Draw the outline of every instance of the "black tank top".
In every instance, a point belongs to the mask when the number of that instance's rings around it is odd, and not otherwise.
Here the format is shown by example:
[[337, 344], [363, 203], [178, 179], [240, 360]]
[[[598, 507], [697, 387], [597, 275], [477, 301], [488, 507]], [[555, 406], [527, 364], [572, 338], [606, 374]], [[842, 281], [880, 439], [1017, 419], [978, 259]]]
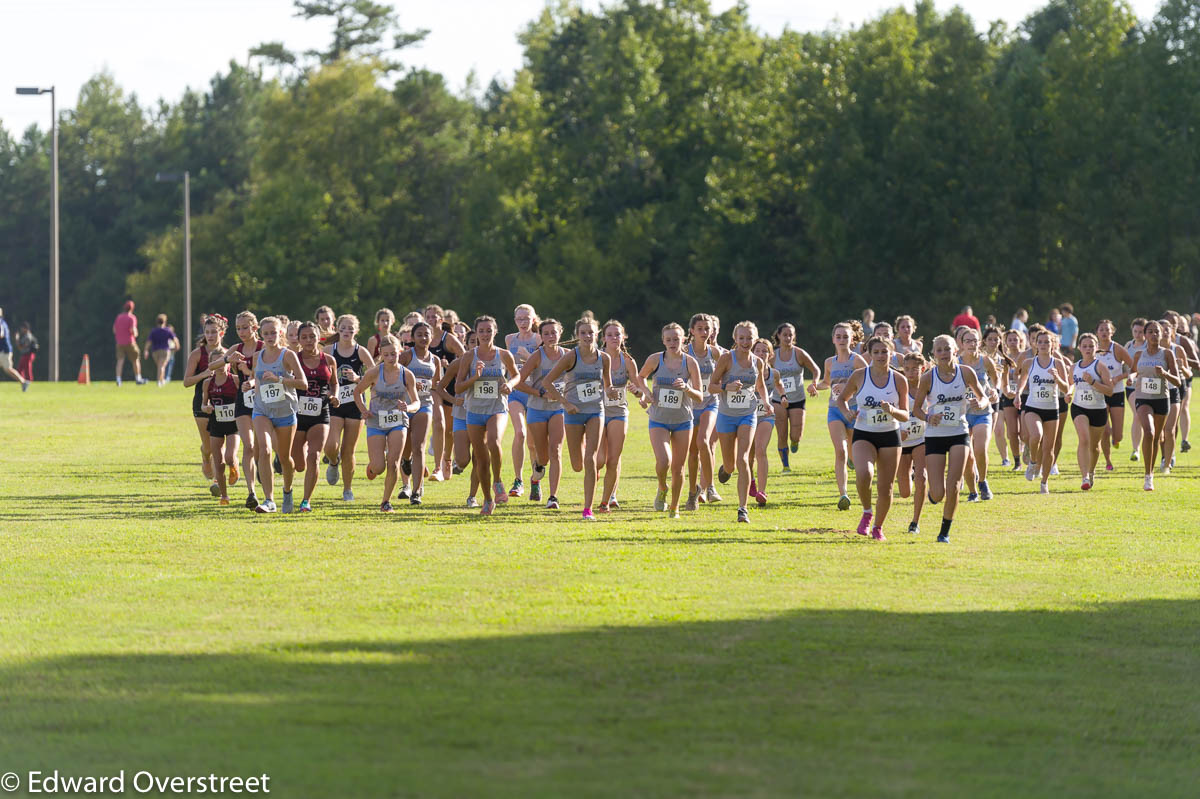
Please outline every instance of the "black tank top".
[[353, 370], [355, 377], [361, 377], [363, 372], [363, 362], [359, 353], [360, 345], [356, 344], [353, 353], [349, 356], [341, 356], [335, 344], [332, 353], [340, 375], [344, 367]]
[[436, 346], [429, 347], [432, 354], [440, 359], [451, 360], [454, 356], [445, 347], [445, 340], [448, 332], [443, 330], [440, 339]]

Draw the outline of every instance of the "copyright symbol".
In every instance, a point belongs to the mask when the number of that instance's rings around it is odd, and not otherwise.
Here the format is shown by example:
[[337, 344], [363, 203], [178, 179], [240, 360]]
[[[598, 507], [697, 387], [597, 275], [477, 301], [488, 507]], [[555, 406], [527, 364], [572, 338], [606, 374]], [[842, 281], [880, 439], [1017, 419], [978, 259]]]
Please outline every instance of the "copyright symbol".
[[0, 788], [6, 792], [14, 792], [19, 788], [20, 782], [19, 775], [14, 772], [6, 772], [0, 779]]

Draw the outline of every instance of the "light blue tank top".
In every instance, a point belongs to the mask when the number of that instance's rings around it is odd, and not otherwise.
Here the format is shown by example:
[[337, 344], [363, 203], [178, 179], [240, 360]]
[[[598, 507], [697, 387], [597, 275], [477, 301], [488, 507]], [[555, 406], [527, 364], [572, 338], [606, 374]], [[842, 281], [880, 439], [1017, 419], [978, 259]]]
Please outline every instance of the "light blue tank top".
[[592, 363], [586, 363], [577, 347], [574, 352], [574, 365], [566, 374], [566, 390], [563, 395], [577, 408], [579, 413], [585, 414], [602, 412], [603, 391], [602, 376], [602, 356], [598, 350]]
[[427, 359], [423, 361], [413, 351], [408, 367], [413, 374], [416, 381], [419, 400], [423, 409], [433, 408], [432, 386], [435, 374], [435, 366], [434, 357], [431, 352]]
[[[741, 363], [738, 354], [735, 350], [731, 356], [732, 363], [722, 380], [718, 407], [719, 413], [734, 417], [742, 417], [755, 413], [757, 408], [756, 391], [756, 382], [761, 361], [750, 352], [748, 363]], [[725, 387], [733, 381], [740, 381], [742, 385], [737, 397]], [[736, 400], [742, 404], [736, 406], [732, 403]]]
[[[466, 409], [470, 414], [491, 415], [507, 412], [507, 396], [500, 393], [499, 385], [504, 379], [504, 368], [500, 349], [496, 348], [492, 358], [485, 362], [480, 378], [470, 386], [466, 402]], [[480, 360], [478, 356], [478, 347], [472, 351], [472, 357], [468, 373], [469, 377], [474, 375], [476, 362]]]
[[[544, 387], [544, 379], [558, 362], [549, 358], [544, 347], [540, 347], [538, 365], [530, 375], [527, 383], [536, 390]], [[562, 408], [561, 404], [546, 397], [540, 397], [536, 392], [529, 395], [529, 408], [544, 411], [556, 411]], [[565, 390], [566, 384], [564, 380], [560, 380], [555, 386], [561, 394]]]
[[[829, 405], [834, 406], [841, 389], [851, 377], [856, 367], [853, 353], [851, 353], [845, 361], [839, 362], [836, 355], [832, 358], [828, 377], [828, 381], [831, 387]], [[857, 407], [855, 398], [851, 397], [848, 402], [849, 409], [853, 411]]]
[[267, 384], [262, 380], [262, 375], [269, 371], [280, 377], [296, 377], [289, 372], [285, 375], [283, 371], [285, 357], [288, 350], [281, 349], [276, 359], [271, 362], [266, 362], [263, 354], [265, 350], [259, 351], [254, 371], [255, 384], [258, 388], [255, 394], [254, 411], [272, 418], [279, 418], [287, 416], [295, 412], [297, 401], [296, 389], [276, 384], [282, 386], [282, 394], [279, 400], [268, 403], [262, 400], [262, 387]]
[[649, 420], [663, 424], [679, 424], [692, 421], [692, 401], [684, 389], [677, 389], [672, 385], [676, 379], [681, 379], [687, 384], [689, 377], [686, 358], [681, 358], [680, 363], [672, 367], [666, 364], [665, 353], [660, 353], [658, 366], [653, 375], [653, 389], [655, 401], [648, 410]]
[[[384, 429], [380, 423], [379, 415], [380, 411], [395, 411], [407, 405], [406, 369], [403, 365], [397, 364], [398, 373], [395, 380], [390, 381], [386, 380], [387, 367], [381, 364], [374, 384], [371, 388], [371, 399], [368, 407], [369, 411], [365, 421], [368, 428], [378, 430]], [[398, 424], [389, 426], [388, 429], [397, 429], [407, 426], [407, 413], [400, 413]]]

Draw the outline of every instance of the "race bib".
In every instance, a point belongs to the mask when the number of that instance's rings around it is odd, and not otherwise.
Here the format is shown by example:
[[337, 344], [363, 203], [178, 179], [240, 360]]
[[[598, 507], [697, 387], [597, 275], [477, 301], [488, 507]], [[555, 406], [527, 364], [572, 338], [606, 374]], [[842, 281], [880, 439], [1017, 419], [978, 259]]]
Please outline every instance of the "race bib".
[[600, 399], [601, 393], [601, 383], [597, 381], [589, 381], [576, 385], [576, 395], [579, 402], [584, 403], [594, 402]]
[[911, 416], [907, 426], [908, 440], [918, 439], [924, 436], [926, 426], [924, 421]]
[[727, 391], [726, 395], [728, 407], [733, 410], [748, 410], [755, 407], [755, 402], [754, 391], [752, 387], [748, 387], [735, 391]]
[[493, 380], [482, 380], [475, 383], [473, 387], [473, 394], [476, 399], [496, 399], [499, 395], [499, 390], [498, 383]]
[[1079, 383], [1076, 387], [1076, 402], [1086, 405], [1096, 404], [1097, 396], [1090, 385], [1083, 383]]
[[217, 422], [226, 423], [235, 421], [235, 414], [236, 410], [234, 405], [226, 404], [214, 406], [214, 417]]
[[958, 424], [960, 420], [959, 409], [954, 405], [948, 403], [936, 406], [933, 410], [934, 414], [940, 415], [941, 419], [939, 426], [952, 426]]
[[621, 407], [626, 405], [626, 388], [618, 388], [613, 391], [615, 391], [615, 396], [605, 396], [603, 403], [605, 407]]
[[423, 378], [416, 378], [415, 381], [417, 392], [422, 395], [429, 395], [432, 390], [432, 380]]
[[672, 408], [677, 409], [682, 407], [683, 399], [683, 391], [678, 389], [666, 388], [660, 388], [658, 392], [657, 401], [658, 405], [667, 408]]
[[1140, 380], [1141, 390], [1143, 394], [1152, 395], [1158, 395], [1163, 393], [1163, 382], [1162, 378], [1156, 377], [1142, 377]]
[[354, 396], [355, 388], [354, 384], [341, 384], [338, 388], [337, 397], [341, 405], [354, 404]]
[[976, 403], [976, 396], [972, 388], [966, 387], [964, 396], [967, 403], [972, 404]]
[[1034, 396], [1041, 402], [1052, 402], [1055, 400], [1054, 391], [1049, 385], [1039, 385]]
[[396, 410], [378, 411], [378, 421], [380, 429], [389, 430], [401, 425], [404, 420], [404, 412], [398, 409]]
[[866, 423], [872, 425], [884, 425], [889, 424], [892, 420], [891, 415], [878, 407], [873, 409], [864, 409], [863, 411], [866, 415]]
[[254, 403], [255, 391], [254, 386], [243, 388], [242, 393], [243, 404], [248, 408], [252, 407]]
[[274, 382], [270, 383], [265, 383], [258, 388], [259, 396], [264, 403], [268, 404], [280, 402], [284, 396], [284, 388], [281, 382]]
[[317, 416], [321, 414], [323, 403], [320, 397], [302, 396], [298, 398], [297, 410], [300, 415], [311, 416]]
[[794, 393], [798, 388], [796, 376], [789, 375], [780, 377], [780, 382], [785, 393]]
[[839, 399], [845, 384], [843, 383], [839, 383], [837, 384], [831, 385], [830, 389], [831, 395], [831, 400], [835, 402]]

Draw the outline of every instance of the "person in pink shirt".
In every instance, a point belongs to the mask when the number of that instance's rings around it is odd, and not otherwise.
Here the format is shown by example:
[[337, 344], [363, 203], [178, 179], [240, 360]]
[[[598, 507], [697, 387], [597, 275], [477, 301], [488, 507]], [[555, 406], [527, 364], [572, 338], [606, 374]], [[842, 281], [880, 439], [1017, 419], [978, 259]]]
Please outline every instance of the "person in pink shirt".
[[951, 331], [957, 330], [958, 327], [965, 326], [973, 328], [977, 331], [981, 330], [978, 318], [974, 316], [970, 305], [963, 307], [959, 314], [952, 320]]
[[122, 373], [126, 357], [131, 361], [136, 383], [140, 385], [146, 382], [141, 373], [139, 353], [137, 342], [138, 331], [136, 317], [133, 313], [134, 305], [133, 301], [126, 301], [122, 313], [118, 314], [113, 325], [116, 353], [116, 382], [119, 387], [122, 383]]

